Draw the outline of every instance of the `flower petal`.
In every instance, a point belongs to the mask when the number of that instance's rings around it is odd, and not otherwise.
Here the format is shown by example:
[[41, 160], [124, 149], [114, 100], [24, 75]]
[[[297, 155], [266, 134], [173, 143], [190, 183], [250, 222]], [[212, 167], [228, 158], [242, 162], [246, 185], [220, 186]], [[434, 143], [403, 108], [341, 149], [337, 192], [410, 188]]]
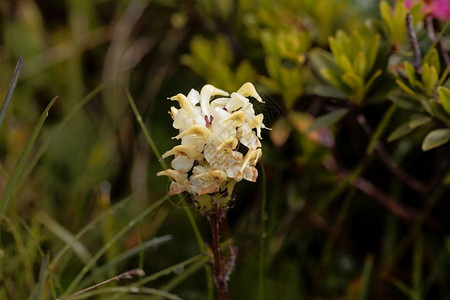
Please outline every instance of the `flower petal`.
[[257, 92], [253, 84], [249, 82], [247, 82], [242, 85], [242, 87], [236, 92], [238, 93], [245, 97], [251, 96], [258, 100], [259, 102], [264, 103], [264, 102]]

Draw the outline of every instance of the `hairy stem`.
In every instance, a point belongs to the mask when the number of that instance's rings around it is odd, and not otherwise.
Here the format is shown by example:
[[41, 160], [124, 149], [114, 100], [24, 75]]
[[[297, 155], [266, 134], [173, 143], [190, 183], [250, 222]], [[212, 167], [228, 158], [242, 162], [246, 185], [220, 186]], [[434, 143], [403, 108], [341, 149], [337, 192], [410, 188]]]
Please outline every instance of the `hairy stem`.
[[[377, 142], [375, 149], [378, 156], [385, 165], [390, 171], [394, 175], [411, 189], [416, 191], [422, 194], [427, 192], [427, 186], [422, 182], [409, 174], [393, 161], [381, 142]], [[360, 113], [357, 117], [358, 122], [366, 134], [370, 137], [373, 133], [373, 130], [362, 113]]]
[[445, 62], [446, 66], [450, 65], [450, 58], [446, 50], [441, 38], [437, 38], [435, 32], [433, 17], [430, 15], [426, 17], [426, 24], [427, 32], [428, 36], [432, 42], [436, 42], [437, 44], [438, 50], [443, 58]]
[[421, 73], [420, 72], [422, 61], [422, 59], [418, 41], [414, 28], [411, 14], [408, 12], [406, 16], [406, 23], [408, 35], [410, 43], [413, 53], [413, 65], [417, 73]]
[[214, 280], [217, 288], [219, 300], [228, 300], [227, 281], [227, 277], [223, 263], [222, 255], [220, 245], [220, 227], [221, 221], [224, 216], [223, 210], [219, 207], [214, 211], [207, 217], [210, 225], [212, 237], [213, 263], [213, 268]]

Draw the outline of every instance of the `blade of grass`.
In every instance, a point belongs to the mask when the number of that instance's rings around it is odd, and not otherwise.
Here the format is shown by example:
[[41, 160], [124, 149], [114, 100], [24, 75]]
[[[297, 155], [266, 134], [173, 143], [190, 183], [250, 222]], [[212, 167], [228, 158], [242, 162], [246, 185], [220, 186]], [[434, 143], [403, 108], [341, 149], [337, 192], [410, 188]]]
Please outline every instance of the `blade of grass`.
[[180, 274], [172, 279], [172, 280], [161, 288], [162, 291], [170, 291], [187, 278], [192, 274], [204, 266], [209, 260], [209, 258], [205, 257], [199, 261], [193, 264]]
[[363, 270], [361, 281], [361, 286], [358, 294], [358, 299], [361, 300], [368, 299], [370, 284], [372, 273], [374, 259], [373, 255], [369, 254], [366, 258]]
[[[199, 254], [197, 255], [177, 264], [173, 265], [146, 277], [141, 280], [137, 283], [127, 286], [132, 287], [141, 286], [146, 283], [156, 280], [163, 276], [168, 275], [172, 273], [178, 273], [182, 272], [187, 265], [194, 264], [199, 264], [194, 267], [194, 265], [190, 266], [195, 270], [191, 270], [188, 275], [189, 275], [196, 270], [209, 261], [209, 257], [208, 257], [203, 254]], [[227, 247], [231, 244], [232, 240], [227, 240], [221, 244], [221, 249], [225, 249]], [[120, 298], [120, 294], [115, 296]], [[169, 282], [168, 284], [172, 285], [174, 284]], [[181, 282], [180, 280], [177, 284]]]
[[123, 207], [127, 203], [133, 199], [135, 196], [134, 194], [129, 196], [118, 202], [112, 206], [106, 211], [102, 213], [89, 223], [81, 230], [74, 236], [74, 240], [64, 246], [64, 247], [55, 257], [50, 264], [49, 269], [53, 270], [59, 262], [59, 261], [66, 252], [73, 247], [73, 244], [77, 242], [82, 236], [90, 230], [94, 228], [94, 226], [107, 216], [108, 212], [112, 212]]
[[[127, 91], [127, 98], [136, 118], [145, 137], [152, 150], [160, 163], [163, 169], [167, 169], [167, 165], [162, 158], [160, 152], [157, 147], [152, 138], [145, 125], [133, 98], [129, 91]], [[181, 206], [183, 206], [190, 223], [195, 235], [199, 249], [202, 253], [206, 250], [204, 241], [201, 235], [197, 224], [193, 215], [191, 211], [187, 206], [184, 198], [180, 197]], [[207, 279], [208, 295], [208, 299], [212, 299], [214, 286], [213, 288], [212, 276], [210, 269], [206, 266], [205, 271]]]
[[130, 105], [135, 115], [136, 119], [139, 124], [142, 131], [146, 139], [146, 140], [152, 149], [156, 157], [160, 163], [163, 169], [167, 169], [168, 167], [164, 160], [162, 160], [161, 154], [153, 140], [143, 121], [142, 117], [138, 109], [132, 96], [128, 90], [127, 92], [127, 97]]
[[46, 280], [47, 268], [47, 264], [48, 256], [44, 256], [42, 259], [40, 268], [38, 286], [38, 290], [37, 299], [43, 300], [44, 299], [44, 289]]
[[160, 206], [168, 199], [168, 195], [166, 195], [150, 206], [133, 219], [125, 226], [95, 254], [89, 262], [85, 265], [62, 295], [62, 298], [72, 293], [86, 273], [87, 273], [101, 256], [116, 242], [123, 236], [133, 227], [146, 217], [156, 210]]
[[89, 298], [96, 295], [107, 294], [121, 294], [119, 295], [128, 294], [142, 294], [147, 295], [158, 296], [158, 299], [162, 298], [176, 300], [183, 300], [179, 296], [163, 291], [156, 289], [150, 288], [124, 287], [110, 287], [108, 288], [104, 288], [85, 293], [79, 296], [72, 298], [73, 300], [78, 299], [82, 299]]
[[94, 285], [86, 288], [75, 293], [65, 298], [67, 300], [72, 299], [91, 291], [96, 289], [99, 287], [112, 282], [117, 281], [124, 279], [130, 279], [134, 276], [138, 276], [141, 277], [145, 275], [145, 272], [141, 269], [132, 269], [134, 270], [127, 271], [118, 275], [101, 282]]
[[87, 263], [92, 257], [91, 253], [88, 250], [79, 240], [75, 239], [74, 235], [67, 229], [45, 213], [41, 211], [37, 213], [37, 217], [38, 221], [42, 224], [52, 233], [67, 244], [71, 244], [71, 247], [73, 251], [79, 258], [83, 263]]
[[413, 290], [400, 280], [386, 273], [384, 275], [383, 273], [383, 278], [394, 286], [405, 295], [413, 299], [415, 298], [415, 294]]
[[370, 140], [369, 146], [368, 146], [366, 151], [368, 155], [372, 154], [373, 151], [377, 145], [379, 140], [381, 136], [384, 132], [391, 119], [392, 118], [397, 107], [395, 104], [392, 104], [389, 109], [384, 115], [382, 119], [377, 127]]
[[[46, 270], [46, 277], [48, 272], [48, 267], [49, 255], [46, 255], [43, 250], [38, 239], [34, 234], [32, 230], [24, 220], [20, 219], [20, 222], [22, 226], [26, 231], [29, 237], [29, 241], [31, 241], [35, 246], [38, 252], [42, 258], [46, 257], [46, 264], [45, 262]], [[49, 278], [49, 283], [52, 294], [52, 297], [56, 300], [57, 296], [53, 282], [51, 278]], [[31, 298], [36, 294], [39, 287], [39, 285], [36, 285], [30, 295], [29, 299], [33, 299]]]
[[23, 60], [21, 56], [18, 61], [14, 72], [10, 83], [8, 89], [5, 99], [4, 99], [2, 107], [0, 111], [0, 129], [1, 129], [6, 113], [8, 107], [17, 84], [21, 70], [23, 65]]
[[[86, 286], [93, 282], [93, 279], [104, 274], [114, 266], [118, 265], [120, 263], [142, 251], [142, 254], [146, 250], [150, 248], [155, 247], [172, 240], [172, 235], [165, 235], [163, 236], [154, 238], [128, 250], [120, 254], [107, 262], [106, 264], [99, 267], [94, 270], [92, 275], [81, 282], [81, 286]], [[143, 264], [138, 267], [141, 269]]]
[[23, 264], [22, 274], [30, 290], [32, 289], [35, 283], [33, 273], [32, 263], [29, 256], [27, 254], [26, 248], [20, 233], [18, 229], [12, 220], [6, 216], [2, 216], [2, 220], [6, 225], [7, 229], [11, 232], [15, 243], [15, 248], [16, 248], [20, 258], [19, 264], [17, 266], [19, 270]]
[[20, 178], [15, 190], [14, 193], [21, 187], [25, 180], [29, 175], [44, 154], [54, 138], [58, 135], [71, 119], [106, 86], [112, 79], [110, 79], [101, 83], [76, 104], [68, 114], [57, 126], [44, 141], [30, 162], [25, 169], [21, 177]]
[[31, 151], [43, 125], [48, 115], [49, 110], [53, 105], [58, 97], [58, 95], [50, 101], [50, 102], [39, 118], [37, 123], [34, 128], [32, 133], [15, 167], [10, 179], [0, 200], [0, 215], [1, 217], [6, 210], [12, 197], [12, 195], [18, 179], [21, 174], [28, 157]]
[[421, 299], [422, 291], [422, 281], [423, 259], [423, 237], [421, 233], [419, 233], [416, 237], [414, 241], [413, 256], [413, 268], [412, 277], [413, 287], [415, 294], [418, 299]]
[[153, 274], [146, 277], [141, 280], [140, 284], [145, 284], [152, 281], [156, 280], [163, 276], [168, 275], [172, 273], [177, 273], [180, 271], [178, 270], [183, 270], [186, 266], [196, 262], [205, 258], [205, 256], [201, 254], [192, 257], [172, 266], [166, 268]]
[[266, 176], [264, 166], [261, 162], [262, 179], [263, 183], [263, 187], [261, 203], [261, 212], [260, 219], [261, 217], [260, 238], [259, 261], [258, 271], [259, 293], [259, 299], [264, 299], [265, 297], [264, 289], [265, 285], [265, 246], [267, 234], [266, 227], [266, 221], [268, 217], [266, 210], [266, 190], [267, 186], [266, 181]]

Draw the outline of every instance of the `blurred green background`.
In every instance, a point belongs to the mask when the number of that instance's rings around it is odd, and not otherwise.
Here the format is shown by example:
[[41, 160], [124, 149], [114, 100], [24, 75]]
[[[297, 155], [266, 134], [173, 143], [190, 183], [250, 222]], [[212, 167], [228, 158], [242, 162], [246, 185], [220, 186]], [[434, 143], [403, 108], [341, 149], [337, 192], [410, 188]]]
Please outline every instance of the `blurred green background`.
[[[403, 110], [412, 100], [405, 98], [395, 79], [404, 78], [402, 61], [413, 61], [404, 21], [406, 12], [389, 7], [384, 12], [395, 17], [392, 24], [380, 15], [379, 1], [347, 0], [219, 0], [185, 1], [114, 0], [1, 0], [0, 5], [0, 98], [5, 96], [19, 56], [23, 57], [23, 68], [0, 133], [0, 191], [4, 191], [42, 111], [54, 96], [60, 95], [48, 117], [13, 190], [11, 200], [0, 222], [0, 299], [50, 298], [76, 291], [135, 268], [142, 268], [148, 276], [168, 268], [167, 274], [145, 284], [150, 294], [166, 291], [185, 299], [209, 299], [211, 292], [204, 267], [206, 263], [186, 210], [192, 212], [205, 243], [210, 239], [207, 223], [194, 208], [174, 197], [143, 219], [136, 216], [168, 193], [168, 182], [154, 175], [162, 168], [133, 114], [126, 93], [128, 89], [158, 150], [164, 152], [175, 145], [168, 97], [210, 84], [232, 93], [246, 81], [253, 82], [267, 105], [259, 107], [270, 130], [263, 135], [263, 155], [257, 183], [242, 182], [237, 185], [236, 200], [224, 227], [223, 239], [239, 247], [237, 262], [229, 284], [231, 299], [444, 299], [450, 292], [450, 221], [450, 149], [448, 144], [423, 153], [420, 144], [432, 128], [450, 128], [449, 115], [434, 115], [411, 104], [412, 111]], [[436, 45], [428, 38], [425, 16], [419, 10], [411, 11], [425, 62], [441, 64], [435, 79], [428, 90], [413, 91], [433, 98], [438, 85], [449, 87], [443, 56], [424, 55]], [[425, 125], [404, 138], [387, 143], [390, 132], [411, 118]], [[314, 123], [317, 130], [307, 131], [314, 118], [335, 111], [330, 119]], [[106, 285], [122, 287], [139, 282], [139, 276]], [[434, 20], [437, 34], [449, 22]], [[125, 226], [131, 227], [113, 243], [108, 244]], [[125, 298], [122, 289], [104, 297]], [[87, 232], [74, 243], [74, 236], [87, 225]], [[448, 30], [442, 33], [444, 48], [448, 46]], [[81, 271], [84, 275], [80, 281], [71, 285]], [[70, 249], [54, 260], [65, 246]], [[111, 208], [131, 195], [125, 204]], [[192, 257], [185, 265], [175, 265]], [[85, 273], [82, 267], [93, 263]], [[104, 212], [98, 223], [91, 223]]]

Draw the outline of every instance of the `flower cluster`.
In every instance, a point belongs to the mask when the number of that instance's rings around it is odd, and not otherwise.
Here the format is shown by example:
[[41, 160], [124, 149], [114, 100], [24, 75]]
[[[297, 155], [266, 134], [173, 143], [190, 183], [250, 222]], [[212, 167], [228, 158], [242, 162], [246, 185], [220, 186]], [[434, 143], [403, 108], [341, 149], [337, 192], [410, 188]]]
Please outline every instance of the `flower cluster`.
[[170, 113], [173, 120], [173, 127], [179, 130], [179, 134], [173, 138], [181, 140], [181, 144], [164, 153], [162, 157], [175, 156], [171, 164], [172, 168], [159, 172], [158, 176], [164, 175], [172, 178], [169, 195], [179, 194], [184, 191], [191, 193], [195, 196], [208, 195], [224, 191], [224, 187], [230, 184], [241, 180], [256, 181], [258, 174], [255, 166], [262, 154], [260, 141], [261, 137], [261, 129], [266, 128], [263, 123], [263, 114], [256, 115], [252, 104], [247, 97], [251, 96], [259, 102], [263, 102], [251, 83], [245, 83], [239, 90], [230, 95], [226, 92], [211, 85], [205, 85], [200, 92], [192, 89], [187, 96], [179, 94], [169, 99], [179, 102], [180, 108], [171, 107]]
[[[432, 15], [434, 17], [445, 21], [450, 19], [450, 1], [448, 0], [422, 0], [423, 4], [424, 4], [423, 11], [428, 14]], [[417, 3], [422, 1], [416, 0], [405, 0], [405, 6], [409, 9], [413, 4]]]

